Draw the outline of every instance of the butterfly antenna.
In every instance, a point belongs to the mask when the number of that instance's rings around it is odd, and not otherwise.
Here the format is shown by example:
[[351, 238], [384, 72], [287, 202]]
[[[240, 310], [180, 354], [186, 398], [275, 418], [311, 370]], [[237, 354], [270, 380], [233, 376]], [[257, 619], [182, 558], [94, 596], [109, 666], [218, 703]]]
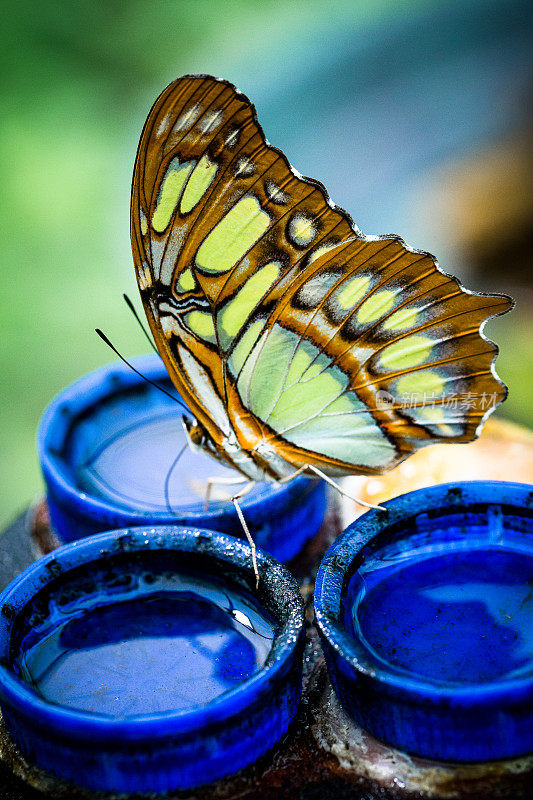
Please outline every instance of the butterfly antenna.
[[96, 328], [95, 331], [98, 335], [128, 367], [145, 381], [163, 393], [187, 411], [189, 411], [188, 407], [178, 398], [153, 381], [149, 379], [140, 372], [124, 357], [120, 353], [107, 337], [100, 329]]
[[132, 302], [126, 293], [124, 293], [123, 298], [145, 336], [151, 347], [158, 356], [159, 354], [156, 347], [145, 326], [141, 320]]

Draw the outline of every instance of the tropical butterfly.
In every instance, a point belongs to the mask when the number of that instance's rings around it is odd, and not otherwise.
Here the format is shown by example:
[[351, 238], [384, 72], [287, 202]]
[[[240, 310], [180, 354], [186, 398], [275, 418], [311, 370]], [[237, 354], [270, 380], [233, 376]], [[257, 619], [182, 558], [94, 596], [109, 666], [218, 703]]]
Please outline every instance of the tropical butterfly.
[[422, 446], [438, 442], [468, 442], [477, 436], [486, 417], [507, 394], [492, 365], [498, 350], [481, 332], [486, 319], [511, 308], [510, 298], [469, 292], [439, 268], [433, 255], [408, 247], [399, 236], [364, 236], [345, 211], [333, 204], [321, 182], [300, 176], [281, 151], [267, 143], [251, 102], [230, 83], [207, 76], [185, 76], [168, 85], [152, 107], [142, 133], [134, 169], [131, 204], [131, 240], [139, 288], [153, 337], [171, 378], [197, 422], [187, 424], [192, 440], [251, 480], [283, 480], [298, 471], [319, 471], [330, 478], [347, 474], [375, 474], [390, 469]]

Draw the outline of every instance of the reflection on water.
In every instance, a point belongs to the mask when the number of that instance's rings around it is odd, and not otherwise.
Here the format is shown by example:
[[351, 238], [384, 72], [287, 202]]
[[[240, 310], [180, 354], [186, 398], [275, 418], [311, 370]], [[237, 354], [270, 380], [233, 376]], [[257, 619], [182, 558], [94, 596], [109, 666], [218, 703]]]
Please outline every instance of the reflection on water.
[[425, 552], [423, 558], [416, 560], [416, 554], [406, 559], [406, 553], [395, 564], [393, 559], [374, 573], [367, 569], [352, 604], [352, 620], [354, 628], [374, 655], [392, 665], [427, 678], [451, 684], [468, 684], [491, 681], [530, 673], [533, 669], [533, 560], [522, 552], [489, 545], [471, 550]]
[[133, 576], [128, 589], [121, 598], [109, 596], [102, 604], [90, 607], [94, 597], [65, 606], [52, 603], [45, 630], [33, 634], [18, 664], [20, 673], [47, 701], [118, 718], [183, 709], [207, 703], [248, 678], [264, 665], [270, 651], [275, 632], [275, 624], [271, 617], [248, 596], [236, 588], [215, 584], [199, 576], [170, 574], [164, 575], [148, 574]]
[[[224, 466], [201, 450], [193, 452], [188, 446], [182, 423], [183, 410], [154, 387], [142, 384], [128, 390], [112, 394], [93, 406], [91, 413], [78, 419], [70, 434], [64, 457], [73, 470], [75, 482], [81, 491], [129, 508], [140, 509], [149, 512], [164, 512], [189, 506], [203, 507], [208, 477], [235, 478], [236, 484], [213, 487], [210, 499], [227, 501], [241, 486], [244, 476]], [[175, 391], [166, 377], [158, 380], [162, 387], [171, 393]], [[182, 454], [176, 463], [176, 458], [183, 449]], [[259, 486], [251, 492], [260, 491]]]
[[102, 441], [79, 466], [77, 470], [78, 485], [85, 491], [136, 507], [140, 504], [154, 510], [167, 510], [165, 491], [167, 485], [171, 505], [179, 508], [188, 504], [196, 504], [204, 498], [207, 477], [228, 477], [234, 473], [237, 481], [242, 477], [223, 466], [203, 452], [192, 452], [187, 447], [173, 470], [173, 462], [186, 443], [185, 435], [181, 425], [181, 416], [175, 412], [152, 415], [132, 425], [126, 425], [108, 433]]

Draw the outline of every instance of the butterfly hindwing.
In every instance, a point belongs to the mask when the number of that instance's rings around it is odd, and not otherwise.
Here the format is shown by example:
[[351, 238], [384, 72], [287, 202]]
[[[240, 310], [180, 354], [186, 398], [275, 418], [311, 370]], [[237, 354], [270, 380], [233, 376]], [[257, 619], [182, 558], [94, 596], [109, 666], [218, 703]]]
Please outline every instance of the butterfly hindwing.
[[431, 255], [410, 249], [399, 237], [363, 237], [346, 212], [333, 205], [321, 183], [297, 175], [281, 152], [267, 143], [250, 102], [228, 83], [203, 76], [187, 76], [172, 83], [156, 102], [145, 125], [137, 157], [132, 192], [132, 244], [141, 294], [156, 342], [174, 382], [215, 441], [235, 436], [239, 448], [281, 474], [281, 463], [299, 467], [311, 462], [332, 473], [384, 471], [421, 446], [436, 441], [467, 441], [474, 438], [484, 417], [506, 394], [492, 368], [497, 348], [479, 332], [486, 318], [509, 309], [508, 298], [467, 293], [455, 279], [442, 273]]
[[[284, 439], [280, 452], [294, 459], [293, 445], [310, 453], [298, 453], [303, 461], [326, 456], [331, 469], [346, 470], [350, 464], [359, 471], [377, 471], [392, 465], [421, 445], [440, 440], [468, 441], [474, 437], [482, 419], [505, 397], [505, 390], [491, 370], [497, 348], [479, 334], [485, 318], [508, 310], [508, 298], [466, 293], [456, 280], [442, 273], [428, 254], [411, 251], [398, 238], [386, 237], [369, 241], [359, 240], [345, 243], [307, 267], [276, 306], [267, 323], [252, 320], [247, 331], [235, 345], [234, 372], [237, 389], [244, 404], [273, 429], [272, 440]], [[252, 342], [244, 359], [242, 351], [246, 336]], [[262, 308], [255, 310], [258, 321], [262, 316]]]

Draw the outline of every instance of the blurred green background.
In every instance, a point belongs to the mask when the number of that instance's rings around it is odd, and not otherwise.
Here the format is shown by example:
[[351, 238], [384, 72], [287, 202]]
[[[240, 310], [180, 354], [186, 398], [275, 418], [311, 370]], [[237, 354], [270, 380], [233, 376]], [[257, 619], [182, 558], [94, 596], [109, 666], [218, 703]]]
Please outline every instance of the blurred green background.
[[242, 0], [75, 2], [4, 2], [0, 54], [4, 87], [0, 133], [1, 243], [4, 276], [1, 297], [2, 368], [1, 521], [5, 523], [43, 490], [35, 453], [35, 431], [44, 406], [65, 385], [113, 357], [92, 331], [99, 325], [126, 356], [144, 352], [146, 344], [120, 298], [124, 290], [137, 299], [129, 241], [129, 191], [137, 140], [149, 107], [166, 84], [182, 73], [206, 72], [230, 79], [254, 100], [269, 140], [282, 147], [298, 170], [324, 181], [335, 201], [347, 208], [365, 233], [400, 233], [412, 245], [433, 251], [447, 270], [453, 270], [471, 287], [515, 293], [519, 302], [513, 314], [490, 323], [486, 332], [502, 346], [498, 371], [510, 387], [510, 397], [500, 413], [533, 426], [533, 329], [531, 311], [531, 162], [528, 141], [531, 120], [523, 113], [531, 90], [531, 2], [465, 2], [365, 0], [327, 3], [316, 0]]

